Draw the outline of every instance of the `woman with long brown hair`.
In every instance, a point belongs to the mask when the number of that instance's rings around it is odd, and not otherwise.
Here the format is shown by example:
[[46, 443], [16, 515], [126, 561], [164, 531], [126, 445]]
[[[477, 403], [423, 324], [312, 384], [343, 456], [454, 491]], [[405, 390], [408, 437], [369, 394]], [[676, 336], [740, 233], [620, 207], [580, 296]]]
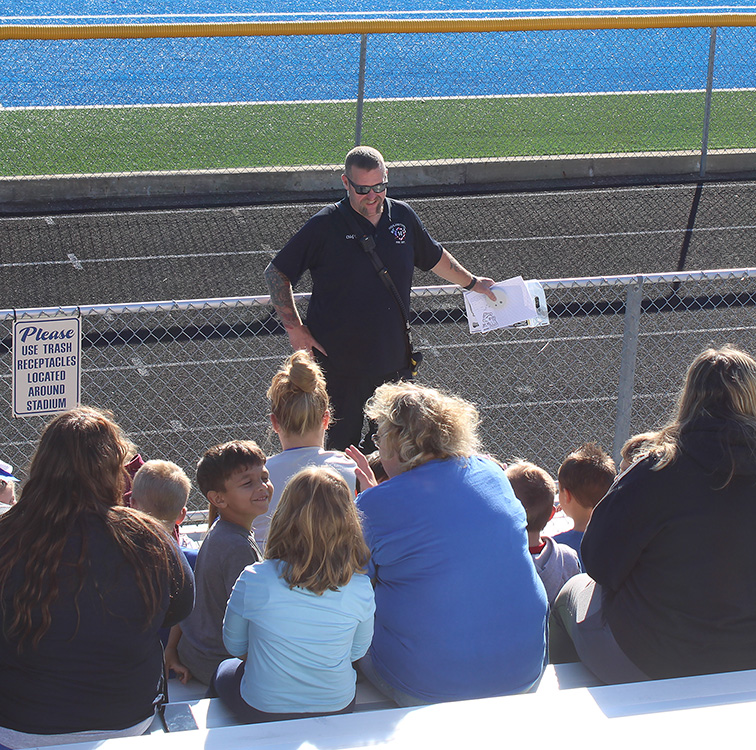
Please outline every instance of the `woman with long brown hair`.
[[550, 634], [551, 656], [555, 662], [581, 661], [604, 682], [625, 682], [756, 668], [756, 574], [751, 549], [756, 518], [756, 360], [744, 351], [729, 346], [704, 350], [690, 364], [672, 420], [658, 432], [646, 434], [634, 464], [621, 474], [595, 509], [580, 548], [587, 573], [570, 580], [558, 595], [552, 614]]
[[0, 597], [2, 621], [0, 640], [0, 743], [12, 748], [56, 744], [143, 733], [152, 720], [163, 668], [158, 629], [178, 622], [192, 610], [193, 578], [187, 564], [161, 527], [147, 515], [123, 506], [124, 464], [128, 443], [117, 424], [104, 412], [82, 406], [55, 417], [44, 429], [18, 502], [0, 518]]

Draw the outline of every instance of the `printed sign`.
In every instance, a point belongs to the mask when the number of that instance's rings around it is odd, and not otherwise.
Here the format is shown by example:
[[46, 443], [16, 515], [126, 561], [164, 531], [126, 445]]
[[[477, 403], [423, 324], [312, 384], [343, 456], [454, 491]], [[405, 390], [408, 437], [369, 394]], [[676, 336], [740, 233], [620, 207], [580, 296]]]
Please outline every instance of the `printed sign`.
[[508, 327], [534, 327], [549, 325], [548, 311], [543, 286], [539, 281], [533, 280], [524, 281], [520, 276], [492, 284], [491, 288], [497, 299], [492, 302], [485, 294], [469, 291], [464, 292], [464, 299], [469, 325], [470, 333], [480, 333]]
[[81, 327], [79, 318], [51, 318], [15, 321], [13, 331], [13, 417], [58, 413], [78, 406], [80, 395], [80, 369]]

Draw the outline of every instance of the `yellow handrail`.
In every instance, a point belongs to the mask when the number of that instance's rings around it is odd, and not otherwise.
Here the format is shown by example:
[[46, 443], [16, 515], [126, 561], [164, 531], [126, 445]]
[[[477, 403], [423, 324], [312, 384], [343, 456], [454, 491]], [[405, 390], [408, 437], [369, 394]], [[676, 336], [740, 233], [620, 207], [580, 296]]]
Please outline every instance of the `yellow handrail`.
[[726, 13], [722, 14], [697, 14], [551, 17], [473, 19], [394, 19], [282, 22], [120, 24], [30, 25], [0, 25], [0, 40], [126, 39], [147, 38], [274, 36], [413, 33], [471, 33], [568, 30], [688, 28], [735, 27], [756, 26], [756, 13]]

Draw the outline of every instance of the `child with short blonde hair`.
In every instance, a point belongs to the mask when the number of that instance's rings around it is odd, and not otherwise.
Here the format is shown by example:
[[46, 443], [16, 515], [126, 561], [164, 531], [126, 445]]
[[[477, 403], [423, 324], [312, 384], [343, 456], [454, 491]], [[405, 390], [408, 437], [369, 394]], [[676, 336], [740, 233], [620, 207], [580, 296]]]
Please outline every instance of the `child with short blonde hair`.
[[199, 544], [181, 532], [180, 527], [187, 515], [187, 505], [191, 483], [183, 469], [173, 462], [161, 460], [151, 460], [143, 463], [134, 475], [130, 498], [131, 506], [155, 518], [177, 542], [193, 570], [195, 566], [199, 548]]
[[173, 533], [174, 526], [183, 522], [187, 511], [186, 505], [191, 487], [191, 483], [185, 472], [175, 463], [162, 460], [151, 460], [144, 463], [133, 478], [131, 501], [133, 507], [152, 516], [164, 526], [169, 534]]

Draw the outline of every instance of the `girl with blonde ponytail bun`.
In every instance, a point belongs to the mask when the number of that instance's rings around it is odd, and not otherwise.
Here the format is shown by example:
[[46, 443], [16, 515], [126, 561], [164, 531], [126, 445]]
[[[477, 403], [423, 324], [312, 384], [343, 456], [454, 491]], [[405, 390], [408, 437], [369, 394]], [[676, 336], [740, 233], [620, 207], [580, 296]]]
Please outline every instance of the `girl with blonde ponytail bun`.
[[281, 452], [268, 458], [266, 465], [275, 490], [268, 513], [255, 519], [253, 528], [256, 540], [263, 549], [266, 542], [271, 517], [288, 480], [306, 466], [325, 466], [333, 469], [343, 476], [354, 495], [355, 489], [355, 474], [356, 464], [342, 452], [325, 450], [325, 435], [331, 420], [330, 405], [325, 378], [321, 369], [306, 351], [300, 350], [288, 357], [273, 378], [266, 395], [271, 403], [271, 423], [278, 436], [282, 448]]

